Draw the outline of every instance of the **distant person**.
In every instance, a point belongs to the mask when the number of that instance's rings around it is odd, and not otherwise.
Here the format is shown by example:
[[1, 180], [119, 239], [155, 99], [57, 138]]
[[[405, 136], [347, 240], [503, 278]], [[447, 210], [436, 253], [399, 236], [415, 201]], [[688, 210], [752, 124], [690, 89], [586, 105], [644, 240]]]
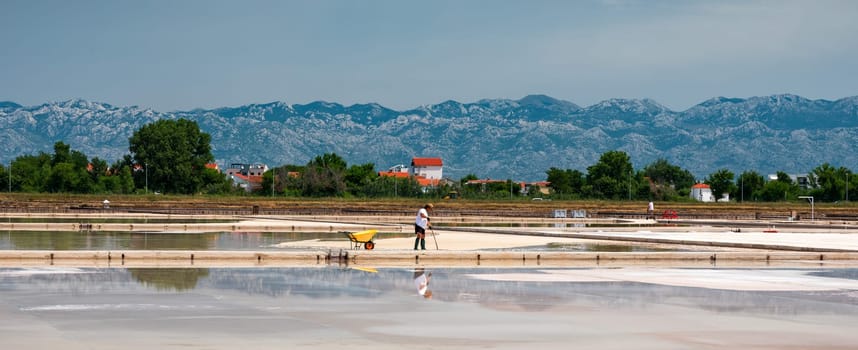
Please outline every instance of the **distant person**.
[[647, 218], [650, 219], [654, 219], [654, 204], [651, 200], [648, 204], [647, 213]]
[[426, 205], [418, 211], [415, 221], [415, 231], [416, 237], [414, 246], [414, 250], [418, 250], [418, 244], [422, 250], [425, 250], [425, 238], [426, 230], [431, 227], [429, 213], [427, 213], [435, 207], [431, 203]]
[[418, 293], [421, 296], [428, 299], [432, 297], [432, 291], [428, 289], [429, 284], [431, 276], [432, 276], [431, 272], [427, 273], [425, 272], [424, 268], [416, 268], [414, 271], [414, 275], [413, 280]]

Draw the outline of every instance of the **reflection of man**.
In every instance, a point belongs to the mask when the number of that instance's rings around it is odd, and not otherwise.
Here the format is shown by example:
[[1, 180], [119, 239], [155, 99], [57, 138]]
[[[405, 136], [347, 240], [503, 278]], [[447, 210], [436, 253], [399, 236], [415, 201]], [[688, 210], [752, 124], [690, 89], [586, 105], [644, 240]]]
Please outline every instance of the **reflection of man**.
[[432, 291], [427, 288], [429, 284], [431, 276], [431, 271], [427, 274], [423, 268], [418, 268], [414, 270], [414, 283], [418, 293], [420, 295], [427, 299], [432, 297]]

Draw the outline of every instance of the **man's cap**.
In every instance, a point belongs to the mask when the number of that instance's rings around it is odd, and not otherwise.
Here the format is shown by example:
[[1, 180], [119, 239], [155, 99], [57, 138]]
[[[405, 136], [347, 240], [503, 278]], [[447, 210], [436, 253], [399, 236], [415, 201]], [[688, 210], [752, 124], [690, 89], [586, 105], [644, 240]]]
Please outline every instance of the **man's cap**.
[[427, 208], [434, 208], [434, 205], [430, 203], [429, 203], [424, 206]]

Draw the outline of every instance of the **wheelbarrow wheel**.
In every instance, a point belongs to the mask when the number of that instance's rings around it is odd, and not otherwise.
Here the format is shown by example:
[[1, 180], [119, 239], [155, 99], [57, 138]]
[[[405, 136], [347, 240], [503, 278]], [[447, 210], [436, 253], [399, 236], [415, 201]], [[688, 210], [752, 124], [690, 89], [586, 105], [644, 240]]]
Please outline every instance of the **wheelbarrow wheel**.
[[364, 247], [366, 250], [370, 250], [374, 249], [374, 242], [370, 241], [364, 243]]

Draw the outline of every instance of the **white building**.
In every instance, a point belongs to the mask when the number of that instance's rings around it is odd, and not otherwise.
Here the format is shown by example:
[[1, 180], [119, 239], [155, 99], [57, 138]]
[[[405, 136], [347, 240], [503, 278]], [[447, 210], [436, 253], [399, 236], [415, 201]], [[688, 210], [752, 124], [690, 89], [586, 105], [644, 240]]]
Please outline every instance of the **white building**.
[[409, 173], [409, 169], [406, 165], [402, 164], [398, 164], [389, 168], [388, 171], [390, 173]]
[[262, 176], [270, 168], [265, 164], [255, 164], [233, 163], [227, 168], [226, 173], [228, 177], [235, 174], [240, 174], [246, 176]]
[[[787, 174], [792, 182], [797, 185], [802, 189], [806, 189], [810, 188], [810, 179], [808, 175]], [[766, 177], [768, 181], [774, 181], [778, 180], [778, 174], [770, 174]]]
[[438, 180], [442, 179], [443, 169], [443, 163], [441, 158], [412, 158], [411, 167], [411, 175], [416, 177], [421, 176], [431, 180]]
[[708, 184], [699, 183], [692, 186], [690, 196], [693, 199], [704, 202], [714, 202], [715, 200], [710, 187]]

